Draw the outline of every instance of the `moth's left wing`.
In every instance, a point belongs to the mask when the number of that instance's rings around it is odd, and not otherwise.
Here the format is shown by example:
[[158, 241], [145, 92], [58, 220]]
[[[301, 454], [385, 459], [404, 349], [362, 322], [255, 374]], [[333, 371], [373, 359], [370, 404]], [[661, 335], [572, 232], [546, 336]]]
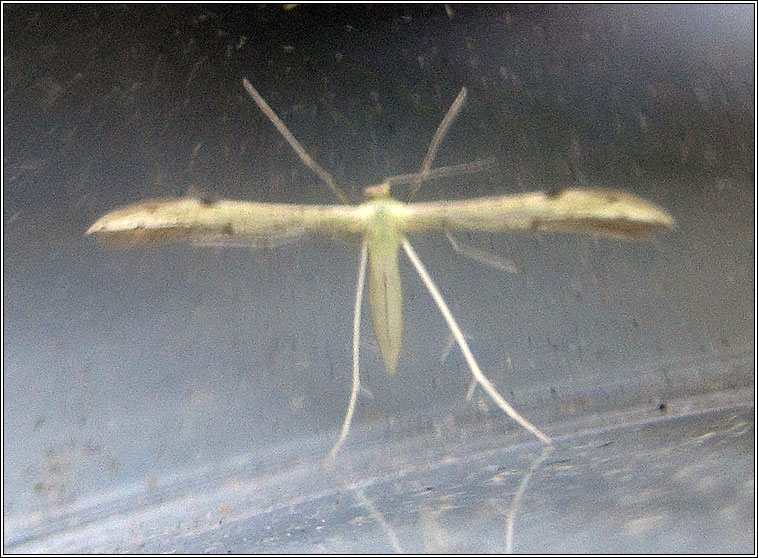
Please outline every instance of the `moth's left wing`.
[[364, 215], [359, 206], [341, 205], [302, 205], [276, 204], [223, 200], [209, 202], [196, 198], [149, 200], [117, 209], [101, 217], [88, 229], [87, 234], [94, 234], [107, 240], [126, 245], [155, 243], [182, 242], [211, 245], [259, 245], [270, 241], [274, 243], [300, 234], [319, 233], [353, 236], [361, 234], [364, 229]]
[[408, 232], [427, 230], [457, 230], [490, 231], [522, 230], [526, 231], [587, 233], [616, 238], [639, 239], [675, 226], [675, 219], [658, 205], [637, 196], [620, 191], [569, 189], [555, 193], [539, 192], [464, 200], [408, 204], [405, 208], [402, 224], [402, 229]]

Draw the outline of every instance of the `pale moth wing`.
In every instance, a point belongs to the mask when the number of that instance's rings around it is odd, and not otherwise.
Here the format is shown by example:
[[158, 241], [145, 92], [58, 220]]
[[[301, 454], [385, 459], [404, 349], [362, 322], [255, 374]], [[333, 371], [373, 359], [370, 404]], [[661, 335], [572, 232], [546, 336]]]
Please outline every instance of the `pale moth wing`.
[[403, 224], [404, 231], [409, 232], [428, 230], [509, 231], [560, 232], [565, 233], [583, 233], [623, 239], [641, 239], [673, 227], [675, 223], [673, 217], [657, 205], [638, 196], [615, 190], [569, 189], [555, 192], [537, 192], [455, 201], [443, 201], [411, 204], [407, 219]]

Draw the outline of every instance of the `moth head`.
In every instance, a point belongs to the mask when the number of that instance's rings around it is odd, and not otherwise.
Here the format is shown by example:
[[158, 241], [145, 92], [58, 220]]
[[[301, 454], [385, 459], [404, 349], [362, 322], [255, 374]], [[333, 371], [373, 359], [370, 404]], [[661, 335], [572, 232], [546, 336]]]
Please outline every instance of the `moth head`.
[[383, 182], [383, 183], [376, 185], [371, 186], [364, 188], [363, 195], [365, 201], [375, 200], [380, 199], [386, 199], [391, 197], [390, 190], [390, 182]]

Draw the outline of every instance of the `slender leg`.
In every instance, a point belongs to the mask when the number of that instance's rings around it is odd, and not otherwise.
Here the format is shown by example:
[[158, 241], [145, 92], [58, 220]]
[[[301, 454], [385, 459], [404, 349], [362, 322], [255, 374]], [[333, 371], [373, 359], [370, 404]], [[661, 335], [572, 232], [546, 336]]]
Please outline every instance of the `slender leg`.
[[502, 410], [515, 421], [538, 438], [544, 443], [551, 444], [552, 440], [517, 412], [499, 393], [483, 373], [479, 367], [460, 329], [436, 286], [407, 239], [402, 238], [402, 246], [431, 295], [447, 323], [457, 342], [468, 364], [473, 376], [498, 406]]
[[467, 96], [467, 89], [463, 87], [440, 124], [437, 129], [431, 143], [426, 156], [423, 162], [419, 177], [409, 190], [408, 201], [410, 202], [415, 195], [430, 169], [440, 144], [450, 126], [460, 110]]
[[322, 179], [335, 195], [342, 203], [349, 203], [348, 197], [337, 185], [333, 177], [310, 157], [302, 146], [259, 93], [246, 78], [243, 78], [243, 85], [255, 102], [259, 108], [269, 119], [297, 154], [303, 163]]
[[511, 273], [517, 273], [518, 271], [514, 263], [510, 260], [501, 257], [497, 255], [466, 244], [461, 243], [455, 239], [449, 231], [444, 231], [454, 251], [481, 263]]
[[349, 431], [351, 424], [356, 404], [358, 394], [360, 390], [359, 361], [360, 329], [361, 309], [367, 267], [368, 253], [367, 242], [365, 238], [362, 244], [355, 300], [353, 331], [353, 378], [352, 389], [348, 409], [344, 419], [340, 435], [330, 452], [328, 458], [331, 459], [335, 456], [343, 444]]
[[396, 175], [385, 178], [382, 182], [388, 183], [392, 186], [400, 184], [411, 184], [420, 180], [425, 181], [455, 176], [466, 175], [487, 170], [492, 168], [496, 165], [497, 159], [493, 157], [490, 158], [477, 160], [472, 162], [432, 169], [425, 173], [420, 172], [408, 174]]

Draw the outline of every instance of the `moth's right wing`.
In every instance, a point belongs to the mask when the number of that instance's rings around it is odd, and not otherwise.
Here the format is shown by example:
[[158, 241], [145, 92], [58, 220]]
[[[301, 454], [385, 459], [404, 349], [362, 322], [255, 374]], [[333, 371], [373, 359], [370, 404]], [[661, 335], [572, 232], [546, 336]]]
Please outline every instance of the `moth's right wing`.
[[343, 205], [304, 205], [276, 204], [223, 200], [209, 202], [196, 198], [149, 200], [113, 210], [96, 221], [86, 232], [110, 242], [123, 245], [136, 245], [156, 243], [185, 242], [202, 245], [253, 246], [282, 243], [286, 239], [305, 234], [318, 233], [346, 236], [360, 235], [364, 231], [365, 217], [359, 206]]
[[637, 239], [674, 227], [675, 219], [661, 207], [645, 199], [625, 192], [611, 190], [569, 189], [554, 193], [537, 192], [455, 201], [446, 201], [408, 204], [405, 208], [402, 228], [408, 232], [427, 230], [444, 230], [497, 231], [518, 230], [538, 232], [555, 232], [584, 233], [616, 238]]

